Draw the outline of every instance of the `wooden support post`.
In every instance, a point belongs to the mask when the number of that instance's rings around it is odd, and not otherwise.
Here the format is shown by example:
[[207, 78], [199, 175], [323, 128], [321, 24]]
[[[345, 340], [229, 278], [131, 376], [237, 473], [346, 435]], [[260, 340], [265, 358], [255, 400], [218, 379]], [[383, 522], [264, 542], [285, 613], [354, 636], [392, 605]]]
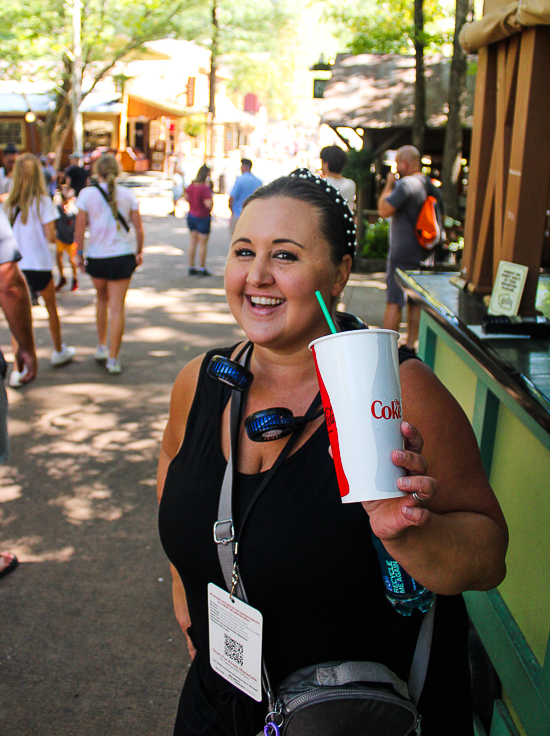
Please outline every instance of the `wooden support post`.
[[[464, 238], [465, 246], [462, 261], [462, 274], [467, 280], [477, 286], [490, 286], [492, 282], [492, 232], [486, 227], [486, 239], [483, 243], [479, 241], [487, 187], [490, 173], [490, 165], [491, 157], [487, 154], [492, 148], [494, 139], [496, 119], [496, 86], [497, 52], [495, 45], [480, 49], [479, 53], [474, 112], [474, 127], [472, 132], [471, 159], [469, 178]], [[475, 256], [481, 248], [481, 253]]]
[[517, 81], [516, 102], [511, 147], [501, 255], [502, 259], [528, 266], [529, 272], [520, 308], [520, 314], [532, 314], [535, 310], [535, 303], [542, 252], [550, 183], [550, 74], [547, 69], [550, 56], [550, 27], [538, 26], [522, 32]]

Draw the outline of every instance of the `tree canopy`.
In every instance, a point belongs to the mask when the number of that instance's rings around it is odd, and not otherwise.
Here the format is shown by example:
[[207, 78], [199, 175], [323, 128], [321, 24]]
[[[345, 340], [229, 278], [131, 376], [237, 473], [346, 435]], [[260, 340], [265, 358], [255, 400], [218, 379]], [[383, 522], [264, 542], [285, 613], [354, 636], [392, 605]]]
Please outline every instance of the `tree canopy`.
[[[410, 0], [335, 0], [322, 0], [325, 7], [326, 17], [336, 23], [342, 32], [345, 45], [353, 54], [370, 53], [389, 53], [410, 54], [414, 53], [414, 3]], [[441, 27], [441, 22], [447, 15], [441, 3], [436, 0], [424, 0], [423, 5], [425, 27], [423, 37], [424, 46], [428, 49], [440, 48], [444, 44], [449, 42], [449, 34]]]

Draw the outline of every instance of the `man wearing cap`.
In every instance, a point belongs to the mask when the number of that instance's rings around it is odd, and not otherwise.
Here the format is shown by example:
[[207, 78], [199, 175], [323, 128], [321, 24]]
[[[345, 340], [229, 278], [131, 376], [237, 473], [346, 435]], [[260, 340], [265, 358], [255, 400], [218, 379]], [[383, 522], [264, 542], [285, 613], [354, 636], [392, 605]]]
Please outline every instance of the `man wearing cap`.
[[87, 185], [88, 179], [88, 172], [80, 163], [82, 158], [82, 154], [76, 151], [72, 153], [70, 160], [70, 164], [65, 171], [66, 180], [70, 188], [74, 189], [76, 197]]
[[237, 221], [241, 213], [245, 200], [262, 185], [262, 181], [251, 173], [252, 161], [243, 157], [241, 161], [241, 168], [242, 174], [238, 176], [232, 189], [229, 199], [229, 207], [231, 211], [230, 230], [232, 235]]
[[5, 147], [3, 153], [3, 166], [0, 170], [0, 202], [6, 199], [11, 187], [12, 182], [13, 170], [15, 162], [18, 156], [18, 150], [14, 143], [8, 143]]

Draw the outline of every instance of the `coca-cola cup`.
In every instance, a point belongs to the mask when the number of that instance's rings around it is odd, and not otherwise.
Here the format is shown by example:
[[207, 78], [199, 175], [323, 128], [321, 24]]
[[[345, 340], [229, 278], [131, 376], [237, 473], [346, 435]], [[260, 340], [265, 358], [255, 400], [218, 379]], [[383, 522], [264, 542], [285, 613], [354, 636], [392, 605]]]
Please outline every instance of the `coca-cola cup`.
[[314, 340], [309, 346], [314, 356], [330, 442], [343, 504], [404, 496], [397, 486], [397, 479], [406, 473], [403, 469], [394, 465], [391, 458], [392, 450], [403, 449], [403, 437], [400, 430], [402, 418], [398, 352], [398, 332], [382, 329], [366, 329], [332, 334]]

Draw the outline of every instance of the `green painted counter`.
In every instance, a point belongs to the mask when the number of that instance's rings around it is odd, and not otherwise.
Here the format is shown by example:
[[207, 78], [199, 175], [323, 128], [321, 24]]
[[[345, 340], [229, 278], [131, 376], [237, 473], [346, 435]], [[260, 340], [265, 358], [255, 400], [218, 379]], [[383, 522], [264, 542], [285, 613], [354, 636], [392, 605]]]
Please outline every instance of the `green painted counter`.
[[[407, 292], [422, 308], [419, 354], [455, 396], [471, 421], [479, 443], [485, 467], [510, 527], [510, 545], [507, 559], [508, 575], [498, 589], [486, 593], [468, 592], [465, 596], [471, 618], [496, 669], [503, 686], [503, 699], [496, 701], [490, 736], [520, 733], [529, 736], [550, 736], [550, 339], [482, 339], [479, 327], [486, 310], [481, 297], [456, 288], [449, 280], [453, 273], [399, 272], [400, 280]], [[537, 307], [550, 319], [550, 276], [540, 276]], [[478, 734], [484, 734], [481, 726], [477, 724]]]

